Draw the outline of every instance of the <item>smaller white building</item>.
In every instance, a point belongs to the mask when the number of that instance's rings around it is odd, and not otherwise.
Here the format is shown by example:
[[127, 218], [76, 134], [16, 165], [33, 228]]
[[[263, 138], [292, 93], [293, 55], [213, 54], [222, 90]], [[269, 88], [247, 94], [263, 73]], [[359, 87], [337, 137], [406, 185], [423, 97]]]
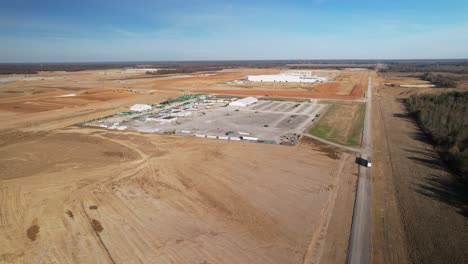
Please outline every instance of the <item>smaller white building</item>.
[[137, 104], [133, 105], [130, 109], [132, 111], [137, 112], [141, 112], [145, 111], [152, 110], [152, 107], [150, 105], [144, 104]]
[[192, 114], [192, 112], [186, 111], [174, 111], [168, 114], [169, 116], [180, 117], [184, 117], [191, 116]]
[[255, 103], [258, 102], [258, 99], [254, 97], [245, 97], [247, 98], [240, 99], [233, 102], [229, 103], [230, 106], [233, 106], [244, 107]]

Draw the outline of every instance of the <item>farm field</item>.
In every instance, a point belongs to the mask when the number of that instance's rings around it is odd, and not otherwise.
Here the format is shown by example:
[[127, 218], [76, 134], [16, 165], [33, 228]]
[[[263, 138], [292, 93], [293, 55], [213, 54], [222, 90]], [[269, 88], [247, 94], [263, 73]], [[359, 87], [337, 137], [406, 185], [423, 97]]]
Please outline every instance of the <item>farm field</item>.
[[348, 146], [359, 147], [361, 143], [361, 139], [364, 122], [365, 108], [365, 104], [361, 103], [329, 102], [329, 107], [324, 116], [319, 119], [318, 123], [313, 126], [310, 130], [310, 134], [336, 143]]

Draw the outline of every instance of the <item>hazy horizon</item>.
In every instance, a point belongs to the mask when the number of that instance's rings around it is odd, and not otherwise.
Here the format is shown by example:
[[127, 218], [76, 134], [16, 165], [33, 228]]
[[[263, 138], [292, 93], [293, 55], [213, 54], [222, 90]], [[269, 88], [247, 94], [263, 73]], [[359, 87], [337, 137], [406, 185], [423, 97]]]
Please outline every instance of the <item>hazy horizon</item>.
[[43, 61], [7, 62], [0, 62], [0, 64], [108, 64], [118, 64], [151, 63], [155, 64], [160, 63], [175, 63], [173, 64], [182, 63], [225, 62], [290, 62], [297, 63], [295, 62], [309, 63], [334, 62], [339, 63], [344, 62], [352, 64], [360, 64], [384, 62], [428, 62], [426, 63], [435, 62], [460, 62], [458, 61], [468, 62], [468, 58], [442, 58], [438, 59], [432, 58], [422, 58], [420, 59], [320, 59], [274, 59], [254, 60], [256, 59], [232, 60], [148, 60], [144, 61], [138, 60], [130, 60], [98, 61], [51, 61], [47, 62]]
[[457, 0], [444, 3], [437, 1], [378, 1], [362, 0], [353, 2], [330, 0], [296, 1], [256, 1], [252, 3], [245, 1], [125, 1], [116, 2], [107, 0], [99, 1], [84, 0], [79, 2], [54, 0], [42, 2], [20, 0], [13, 2], [0, 2], [0, 40], [2, 44], [0, 51], [0, 63], [62, 63], [146, 61], [227, 61], [258, 60], [379, 60], [468, 59], [468, 20], [466, 16], [468, 6], [465, 1]]

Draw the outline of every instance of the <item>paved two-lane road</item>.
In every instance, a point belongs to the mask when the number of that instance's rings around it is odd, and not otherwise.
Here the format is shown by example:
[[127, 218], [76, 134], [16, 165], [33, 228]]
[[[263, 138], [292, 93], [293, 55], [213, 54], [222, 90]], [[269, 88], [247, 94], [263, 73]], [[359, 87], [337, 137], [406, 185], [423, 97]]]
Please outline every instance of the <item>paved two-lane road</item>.
[[[372, 221], [371, 217], [372, 201], [372, 193], [371, 168], [359, 166], [359, 172], [356, 195], [353, 216], [347, 259], [347, 264], [366, 264], [371, 262], [371, 237]], [[365, 118], [362, 141], [362, 147], [361, 158], [368, 160], [371, 160], [372, 150], [371, 129], [372, 91], [372, 80], [369, 76], [368, 89], [366, 95], [366, 111]]]

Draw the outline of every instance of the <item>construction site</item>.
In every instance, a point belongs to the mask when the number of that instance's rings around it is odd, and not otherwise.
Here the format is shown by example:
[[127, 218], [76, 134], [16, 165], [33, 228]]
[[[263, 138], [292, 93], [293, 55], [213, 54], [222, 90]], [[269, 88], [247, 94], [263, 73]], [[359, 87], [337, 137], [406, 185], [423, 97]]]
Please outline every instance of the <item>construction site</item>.
[[193, 94], [186, 94], [174, 99], [170, 99], [160, 104], [149, 105], [145, 104], [136, 104], [127, 111], [86, 122], [80, 125], [116, 130], [173, 135], [190, 136], [202, 138], [236, 141], [244, 141], [273, 144], [294, 145], [299, 141], [301, 134], [317, 120], [326, 108], [325, 104], [318, 104], [316, 100], [303, 100], [299, 102], [289, 101], [275, 101], [267, 98], [259, 100], [254, 97], [239, 98], [233, 97], [217, 97], [213, 95]]
[[315, 75], [313, 75], [312, 71], [302, 70], [286, 70], [288, 71], [283, 71], [279, 74], [269, 75], [251, 75], [247, 77], [247, 80], [251, 82], [277, 82], [282, 83], [280, 82], [289, 83], [287, 82], [296, 83], [320, 83], [329, 81], [327, 77], [322, 77]]
[[[0, 86], [0, 193], [0, 233], [0, 262], [13, 263], [136, 263], [344, 263], [348, 244], [356, 185], [357, 166], [354, 162], [356, 155], [344, 148], [320, 142], [309, 131], [315, 127], [329, 140], [352, 143], [354, 138], [359, 138], [360, 104], [370, 72], [359, 71], [315, 70], [310, 75], [327, 78], [327, 82], [262, 82], [248, 81], [248, 76], [282, 75], [284, 68], [233, 68], [188, 74], [153, 75], [137, 70], [116, 69], [69, 72], [43, 72], [33, 76], [4, 76], [5, 83]], [[335, 100], [359, 100], [344, 107]]]
[[468, 41], [468, 0], [440, 1], [347, 1], [314, 0], [304, 1], [34, 1], [4, 0], [0, 2], [1, 35], [0, 62], [0, 264], [307, 264], [468, 264]]

